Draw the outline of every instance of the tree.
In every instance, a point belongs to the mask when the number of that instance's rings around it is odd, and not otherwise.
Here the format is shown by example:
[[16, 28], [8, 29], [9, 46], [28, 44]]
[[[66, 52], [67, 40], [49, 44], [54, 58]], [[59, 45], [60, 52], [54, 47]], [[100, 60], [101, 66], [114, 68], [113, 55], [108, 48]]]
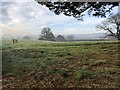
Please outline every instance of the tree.
[[56, 38], [56, 41], [65, 41], [65, 40], [64, 36], [60, 35], [59, 34]]
[[120, 39], [120, 14], [116, 14], [108, 18], [104, 21], [103, 21], [95, 27], [97, 28], [97, 29], [106, 31], [106, 37], [114, 37], [118, 39], [119, 41]]
[[67, 35], [67, 40], [70, 41], [71, 41], [75, 38], [71, 35], [69, 35], [68, 37]]
[[23, 39], [31, 39], [31, 37], [29, 36], [24, 36]]
[[55, 39], [55, 37], [52, 32], [50, 28], [46, 27], [44, 28], [43, 28], [40, 35], [39, 40], [45, 40], [54, 41]]
[[[57, 1], [59, 2], [51, 2], [48, 0], [46, 0], [50, 2], [39, 2], [39, 0], [34, 0], [37, 1], [39, 4], [44, 5], [49, 8], [49, 10], [53, 11], [56, 15], [60, 15], [58, 14], [62, 13], [67, 16], [72, 16], [79, 20], [83, 20], [83, 16], [84, 16], [86, 11], [88, 12], [88, 16], [89, 15], [95, 16], [106, 17], [106, 15], [107, 13], [112, 14], [110, 13], [113, 8], [114, 7], [118, 6], [118, 2], [96, 2], [98, 1], [94, 2], [66, 2], [70, 0], [68, 0], [65, 2]], [[66, 0], [62, 0], [64, 1]], [[108, 6], [109, 4], [109, 8]]]

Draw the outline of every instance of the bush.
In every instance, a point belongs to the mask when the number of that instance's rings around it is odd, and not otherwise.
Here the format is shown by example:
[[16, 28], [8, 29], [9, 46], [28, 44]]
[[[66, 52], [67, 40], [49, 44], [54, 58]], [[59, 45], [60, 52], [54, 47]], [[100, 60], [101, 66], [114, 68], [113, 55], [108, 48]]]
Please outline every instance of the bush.
[[79, 79], [90, 77], [94, 75], [94, 73], [90, 71], [83, 69], [79, 69], [81, 70], [76, 71], [74, 75], [74, 76], [76, 80], [81, 80]]
[[64, 77], [68, 77], [68, 70], [66, 69], [60, 69], [55, 73], [62, 75]]

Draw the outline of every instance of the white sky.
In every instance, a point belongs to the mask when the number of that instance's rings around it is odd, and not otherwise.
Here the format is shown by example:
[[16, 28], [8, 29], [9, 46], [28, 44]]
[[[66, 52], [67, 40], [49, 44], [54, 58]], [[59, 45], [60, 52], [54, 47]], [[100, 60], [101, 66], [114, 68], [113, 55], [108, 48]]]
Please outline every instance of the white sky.
[[[49, 9], [44, 6], [42, 6], [34, 1], [35, 0], [24, 0], [24, 3], [23, 0], [11, 0], [13, 1], [8, 3], [3, 0], [1, 1], [4, 1], [1, 6], [0, 7], [1, 12], [2, 12], [0, 16], [0, 20], [2, 20], [1, 24], [0, 22], [0, 27], [2, 31], [3, 34], [16, 36], [33, 35], [39, 35], [40, 32], [42, 28], [46, 26], [50, 28], [53, 32], [55, 34], [81, 34], [94, 33], [98, 33], [103, 31], [97, 31], [95, 27], [95, 26], [103, 20], [106, 18], [91, 17], [87, 16], [85, 17], [83, 22], [76, 20], [75, 18], [66, 16], [62, 14], [58, 15], [56, 15], [52, 12], [48, 10]], [[117, 13], [117, 6], [113, 11], [113, 13]]]

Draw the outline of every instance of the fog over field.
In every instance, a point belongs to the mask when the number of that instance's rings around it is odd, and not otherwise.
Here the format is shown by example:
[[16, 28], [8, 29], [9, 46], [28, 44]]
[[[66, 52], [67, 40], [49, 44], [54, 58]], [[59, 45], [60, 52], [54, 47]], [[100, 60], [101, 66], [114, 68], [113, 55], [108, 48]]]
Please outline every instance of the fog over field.
[[[38, 36], [40, 32], [43, 27], [48, 27], [52, 29], [53, 34], [57, 35], [62, 34], [60, 35], [77, 34], [85, 34], [98, 33], [102, 33], [104, 32], [100, 30], [96, 30], [95, 26], [102, 21], [106, 19], [105, 18], [97, 17], [88, 16], [87, 14], [85, 15], [84, 20], [85, 21], [77, 21], [75, 18], [66, 16], [62, 14], [58, 15], [55, 15], [53, 12], [49, 11], [49, 9], [44, 6], [42, 6], [37, 3], [33, 0], [30, 0], [28, 3], [28, 0], [20, 2], [21, 1], [16, 0], [12, 0], [12, 2], [3, 1], [1, 6], [0, 11], [2, 11], [1, 15], [0, 16], [2, 18], [0, 18], [2, 22], [0, 23], [0, 27], [2, 31], [2, 33], [4, 37], [7, 35], [15, 37], [19, 37], [27, 35]], [[118, 7], [116, 7], [110, 12], [113, 13], [115, 13], [114, 14], [118, 12]]]

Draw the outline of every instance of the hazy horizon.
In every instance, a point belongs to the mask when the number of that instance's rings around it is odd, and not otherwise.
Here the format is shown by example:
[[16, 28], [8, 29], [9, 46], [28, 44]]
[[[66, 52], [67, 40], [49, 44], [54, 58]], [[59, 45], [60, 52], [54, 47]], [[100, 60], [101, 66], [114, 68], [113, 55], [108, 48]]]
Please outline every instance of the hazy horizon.
[[[19, 0], [12, 0], [12, 2], [3, 2], [2, 0], [2, 4], [0, 8], [2, 12], [0, 16], [0, 18], [2, 22], [0, 23], [0, 27], [2, 31], [2, 35], [6, 35], [4, 34], [10, 35], [14, 37], [18, 36], [33, 35], [39, 35], [42, 28], [44, 27], [48, 27], [52, 30], [53, 34], [57, 35], [72, 34], [80, 34], [97, 33], [103, 33], [103, 31], [100, 31], [96, 30], [95, 26], [103, 20], [106, 18], [94, 17], [86, 15], [83, 19], [85, 20], [83, 22], [81, 21], [76, 20], [75, 18], [66, 16], [62, 14], [58, 15], [55, 15], [54, 13], [44, 6], [42, 6], [33, 0], [31, 0], [28, 2], [27, 2], [28, 0], [25, 0], [25, 2], [19, 2]], [[118, 9], [118, 7], [115, 7], [111, 13], [117, 13]]]

